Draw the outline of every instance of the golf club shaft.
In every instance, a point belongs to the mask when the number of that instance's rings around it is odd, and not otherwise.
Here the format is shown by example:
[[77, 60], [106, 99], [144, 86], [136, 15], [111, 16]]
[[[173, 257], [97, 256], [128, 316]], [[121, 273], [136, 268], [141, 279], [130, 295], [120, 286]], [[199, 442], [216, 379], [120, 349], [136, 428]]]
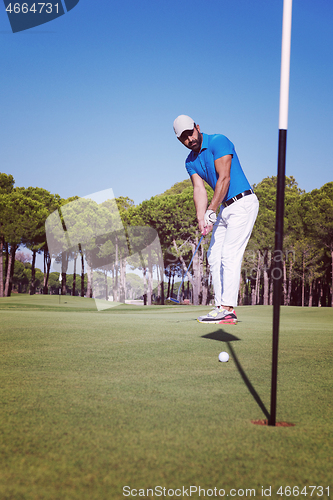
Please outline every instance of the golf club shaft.
[[202, 235], [196, 248], [194, 252], [189, 265], [186, 271], [179, 288], [178, 290], [177, 297], [177, 301], [179, 301], [180, 293], [181, 288], [189, 270], [191, 266], [193, 260], [199, 248], [203, 238], [204, 238], [204, 235]]

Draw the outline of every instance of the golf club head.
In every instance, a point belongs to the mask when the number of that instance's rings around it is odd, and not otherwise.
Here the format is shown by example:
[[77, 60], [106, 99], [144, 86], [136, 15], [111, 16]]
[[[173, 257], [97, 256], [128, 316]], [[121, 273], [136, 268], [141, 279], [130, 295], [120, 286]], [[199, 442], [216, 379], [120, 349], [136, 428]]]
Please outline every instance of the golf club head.
[[180, 301], [170, 297], [166, 300], [169, 300], [178, 304], [180, 304]]

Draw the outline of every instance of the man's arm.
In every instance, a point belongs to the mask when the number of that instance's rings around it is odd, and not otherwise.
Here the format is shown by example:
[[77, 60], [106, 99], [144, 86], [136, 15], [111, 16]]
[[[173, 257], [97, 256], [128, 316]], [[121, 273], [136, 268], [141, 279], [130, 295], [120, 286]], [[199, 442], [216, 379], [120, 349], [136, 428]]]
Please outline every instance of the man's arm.
[[[190, 177], [192, 182], [194, 191], [193, 193], [193, 197], [196, 210], [197, 218], [199, 226], [199, 229], [202, 234], [209, 232], [210, 231], [205, 230], [205, 226], [204, 217], [207, 207], [208, 201], [207, 192], [203, 180], [198, 174], [194, 174]], [[212, 228], [212, 226], [209, 227]]]
[[217, 159], [216, 159], [214, 163], [216, 171], [218, 175], [218, 179], [215, 188], [213, 197], [208, 209], [213, 210], [215, 213], [223, 200], [228, 190], [230, 182], [230, 171], [231, 167], [232, 155], [226, 155]]

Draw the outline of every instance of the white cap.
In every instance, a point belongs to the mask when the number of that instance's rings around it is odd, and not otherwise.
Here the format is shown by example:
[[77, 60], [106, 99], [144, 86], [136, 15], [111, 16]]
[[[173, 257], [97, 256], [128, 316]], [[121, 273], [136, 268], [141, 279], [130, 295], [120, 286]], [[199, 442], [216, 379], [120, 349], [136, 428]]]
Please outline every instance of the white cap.
[[189, 116], [185, 115], [180, 115], [174, 120], [173, 127], [173, 128], [178, 139], [184, 131], [187, 130], [193, 130], [195, 124], [193, 120]]

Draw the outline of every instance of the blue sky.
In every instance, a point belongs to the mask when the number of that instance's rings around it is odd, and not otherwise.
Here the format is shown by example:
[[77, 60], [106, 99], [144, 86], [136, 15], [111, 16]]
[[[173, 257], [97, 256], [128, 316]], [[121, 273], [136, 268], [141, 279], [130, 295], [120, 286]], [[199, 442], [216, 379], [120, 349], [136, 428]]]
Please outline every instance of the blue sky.
[[[47, 24], [16, 34], [11, 33], [4, 6], [0, 6], [1, 75], [0, 83], [1, 113], [0, 171], [14, 176], [17, 186], [39, 186], [66, 198], [73, 195], [84, 196], [111, 187], [116, 196], [128, 196], [138, 203], [164, 191], [175, 183], [188, 177], [183, 164], [188, 151], [176, 140], [172, 127], [173, 120], [179, 114], [189, 114], [208, 133], [223, 133], [234, 143], [243, 168], [251, 184], [260, 182], [264, 177], [277, 174], [277, 155], [281, 38], [283, 0], [168, 0], [164, 1], [148, 0], [97, 1], [80, 0], [79, 4], [67, 14]], [[291, 60], [291, 75], [287, 162], [287, 175], [293, 175], [302, 189], [308, 191], [332, 180], [333, 132], [333, 2], [326, 0], [294, 0]]]

